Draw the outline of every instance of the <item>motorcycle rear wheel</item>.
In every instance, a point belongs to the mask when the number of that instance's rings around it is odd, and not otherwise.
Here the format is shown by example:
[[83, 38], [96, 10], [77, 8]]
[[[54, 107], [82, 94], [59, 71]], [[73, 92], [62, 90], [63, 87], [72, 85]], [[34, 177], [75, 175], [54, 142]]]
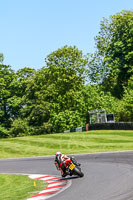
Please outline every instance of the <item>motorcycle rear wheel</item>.
[[75, 167], [73, 171], [74, 173], [75, 174], [79, 176], [79, 177], [83, 177], [84, 175], [82, 171], [81, 173], [81, 170], [79, 168]]

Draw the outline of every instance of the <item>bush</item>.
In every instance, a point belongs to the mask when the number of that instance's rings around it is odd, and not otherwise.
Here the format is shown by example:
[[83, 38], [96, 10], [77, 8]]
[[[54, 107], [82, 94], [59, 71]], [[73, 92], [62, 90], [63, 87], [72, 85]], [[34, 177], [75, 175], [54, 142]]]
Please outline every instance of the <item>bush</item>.
[[9, 132], [10, 136], [14, 137], [19, 136], [31, 135], [30, 134], [30, 127], [28, 125], [27, 121], [19, 118], [14, 120], [10, 130]]
[[76, 111], [65, 110], [64, 112], [60, 112], [59, 114], [55, 114], [52, 119], [53, 128], [53, 132], [64, 132], [62, 131], [70, 129], [81, 126], [85, 123], [82, 122], [82, 119], [81, 114]]
[[44, 122], [42, 126], [36, 126], [32, 127], [30, 131], [31, 131], [31, 135], [35, 135], [48, 134], [52, 132], [52, 126], [49, 122], [45, 122], [45, 124]]
[[8, 130], [4, 127], [0, 125], [0, 138], [5, 138], [9, 136], [9, 134]]

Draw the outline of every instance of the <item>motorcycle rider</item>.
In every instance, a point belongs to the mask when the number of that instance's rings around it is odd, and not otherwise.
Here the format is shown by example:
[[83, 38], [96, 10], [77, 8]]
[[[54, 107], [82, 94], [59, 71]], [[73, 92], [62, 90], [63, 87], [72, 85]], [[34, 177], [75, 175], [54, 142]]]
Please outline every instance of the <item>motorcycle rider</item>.
[[55, 165], [57, 169], [61, 171], [62, 178], [63, 176], [64, 178], [67, 174], [66, 173], [65, 165], [65, 161], [68, 159], [71, 159], [69, 157], [64, 154], [63, 154], [60, 152], [56, 152], [55, 159]]
[[57, 169], [61, 171], [62, 178], [63, 176], [64, 178], [67, 174], [66, 173], [65, 161], [69, 159], [70, 160], [71, 160], [79, 166], [81, 165], [78, 163], [77, 162], [74, 158], [75, 157], [71, 157], [70, 155], [70, 157], [66, 155], [61, 153], [62, 152], [56, 152], [55, 159], [55, 165]]

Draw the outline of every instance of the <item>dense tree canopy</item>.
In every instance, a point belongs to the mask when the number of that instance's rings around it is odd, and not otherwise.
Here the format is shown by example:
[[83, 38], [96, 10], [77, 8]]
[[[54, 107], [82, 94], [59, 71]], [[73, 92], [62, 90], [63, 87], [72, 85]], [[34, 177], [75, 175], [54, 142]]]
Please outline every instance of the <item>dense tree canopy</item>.
[[[133, 72], [133, 12], [131, 11], [122, 11], [122, 12], [112, 16], [108, 19], [104, 18], [101, 22], [101, 26], [99, 34], [96, 37], [96, 42], [97, 52], [95, 56], [94, 57], [94, 62], [90, 63], [92, 67], [92, 63], [93, 65], [93, 70], [96, 76], [102, 77], [103, 85], [106, 91], [111, 91], [112, 94], [117, 97], [121, 98], [123, 95], [124, 90], [124, 86], [127, 86], [128, 82], [128, 80], [132, 74]], [[97, 56], [99, 61], [97, 63]], [[96, 69], [96, 74], [95, 72]]]
[[14, 92], [12, 86], [12, 81], [14, 80], [15, 74], [11, 68], [10, 66], [2, 65], [1, 63], [0, 68], [0, 115], [1, 123], [3, 123], [7, 125], [5, 126], [9, 126], [10, 122], [11, 113], [10, 110], [9, 99], [14, 96]]
[[[61, 48], [47, 56], [46, 61], [46, 67], [44, 67], [36, 73], [28, 83], [27, 86], [25, 102], [27, 106], [23, 108], [23, 113], [25, 113], [24, 117], [28, 116], [29, 121], [30, 125], [35, 126], [33, 125], [42, 126], [45, 124], [43, 123], [48, 123], [52, 125], [55, 132], [63, 130], [63, 125], [59, 121], [64, 120], [65, 116], [69, 113], [73, 114], [77, 125], [80, 121], [80, 124], [83, 123], [80, 116], [82, 116], [85, 109], [85, 104], [83, 100], [82, 88], [84, 87], [84, 83], [85, 67], [87, 60], [83, 57], [82, 52], [75, 47], [70, 47], [66, 46]], [[67, 124], [70, 126], [74, 126], [74, 122], [69, 123], [69, 118]], [[79, 113], [78, 115], [74, 112], [76, 111]]]
[[89, 122], [89, 115], [88, 111], [95, 109], [99, 109], [104, 108], [109, 113], [114, 113], [116, 121], [133, 121], [133, 39], [133, 11], [123, 11], [112, 16], [108, 19], [104, 18], [101, 22], [101, 26], [100, 31], [95, 40], [96, 40], [97, 51], [92, 55], [88, 53], [86, 56], [75, 46], [64, 46], [49, 54], [45, 59], [46, 65], [37, 71], [29, 67], [25, 67], [15, 72], [10, 68], [12, 67], [3, 64], [4, 55], [0, 53], [0, 133], [0, 137], [31, 135], [42, 134], [54, 132], [61, 132], [68, 129], [83, 126]]
[[122, 116], [124, 116], [123, 119], [125, 121], [132, 121], [133, 119], [133, 75], [132, 75], [129, 80], [128, 82], [128, 86], [126, 88], [125, 86], [124, 93], [123, 101], [124, 107], [123, 111], [124, 111]]

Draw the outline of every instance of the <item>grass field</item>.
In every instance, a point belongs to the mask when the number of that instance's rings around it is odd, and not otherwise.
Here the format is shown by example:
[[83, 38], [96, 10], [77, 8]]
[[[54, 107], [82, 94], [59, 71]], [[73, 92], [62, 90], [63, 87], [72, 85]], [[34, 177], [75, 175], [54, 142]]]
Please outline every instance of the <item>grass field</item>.
[[[87, 131], [89, 132], [73, 133], [65, 133], [45, 135], [35, 136], [31, 136], [14, 138], [4, 139], [0, 139], [0, 158], [7, 158], [26, 157], [39, 156], [50, 155], [54, 155], [56, 151], [60, 151], [67, 154], [91, 153], [96, 152], [124, 151], [125, 150], [133, 150], [133, 131]], [[0, 175], [0, 199], [5, 200], [23, 200], [27, 198], [32, 196], [32, 192], [39, 190], [43, 187], [44, 190], [45, 186], [40, 182], [37, 183], [37, 187], [33, 187], [33, 180], [31, 180], [25, 176], [4, 175]]]
[[29, 178], [27, 177], [29, 176], [11, 175], [0, 175], [0, 199], [3, 200], [23, 200], [29, 198], [38, 193], [41, 189], [43, 190], [47, 185], [47, 183], [43, 181], [36, 180], [36, 186], [33, 185], [33, 180]]
[[56, 151], [60, 151], [67, 154], [76, 154], [83, 153], [102, 152], [119, 151], [128, 150], [133, 150], [133, 131], [105, 131], [101, 130], [103, 131], [92, 131], [84, 132], [76, 133], [78, 132], [72, 133], [67, 133], [53, 134], [45, 135], [33, 136], [21, 137], [5, 139], [0, 139], [0, 158], [5, 158], [26, 157], [39, 156], [50, 155], [54, 155]]

